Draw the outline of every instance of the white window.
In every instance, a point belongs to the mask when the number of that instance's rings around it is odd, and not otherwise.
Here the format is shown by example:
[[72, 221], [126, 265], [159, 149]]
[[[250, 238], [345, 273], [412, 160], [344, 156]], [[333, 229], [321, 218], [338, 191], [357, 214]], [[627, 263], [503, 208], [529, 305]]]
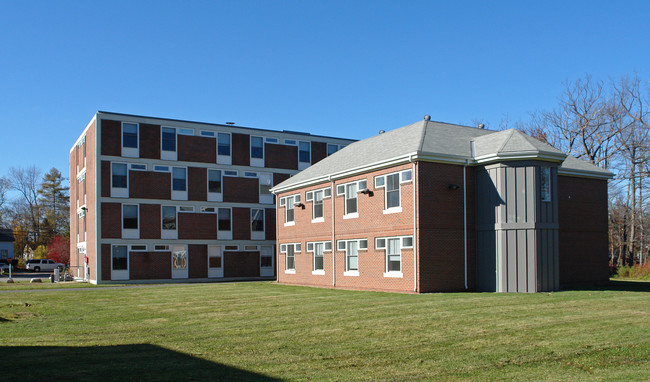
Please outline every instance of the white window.
[[312, 223], [315, 223], [324, 221], [324, 216], [323, 199], [331, 197], [331, 189], [328, 187], [322, 189], [306, 192], [306, 202], [312, 202]]
[[365, 189], [367, 184], [365, 180], [361, 180], [353, 182], [340, 185], [337, 185], [337, 196], [344, 196], [345, 200], [344, 206], [345, 208], [345, 212], [344, 219], [349, 218], [354, 218], [358, 217], [358, 200], [357, 196], [358, 192]]
[[385, 249], [385, 270], [384, 277], [402, 277], [403, 275], [401, 266], [402, 264], [402, 248], [413, 248], [413, 236], [402, 236], [400, 237], [393, 237], [377, 238], [375, 242], [375, 249]]
[[299, 194], [289, 196], [281, 198], [281, 205], [285, 206], [285, 226], [290, 225], [295, 225], [295, 208], [294, 210], [295, 205], [300, 203], [300, 194]]
[[216, 207], [205, 206], [201, 206], [200, 208], [200, 212], [203, 213], [216, 213]]
[[139, 239], [139, 205], [122, 204], [122, 238], [127, 239]]
[[113, 245], [111, 252], [111, 280], [129, 280], [129, 262], [128, 247], [125, 245]]
[[541, 167], [541, 202], [551, 202], [551, 171], [550, 167]]
[[154, 251], [168, 251], [170, 250], [170, 246], [168, 245], [154, 245]]
[[176, 129], [169, 127], [161, 127], [161, 159], [166, 160], [177, 160], [177, 140]]
[[259, 209], [251, 208], [251, 240], [265, 240], [265, 218], [264, 209]]
[[146, 244], [141, 244], [143, 245], [131, 245], [130, 247], [130, 251], [135, 252], [146, 252], [148, 248]]
[[221, 246], [209, 245], [208, 248], [208, 277], [223, 277], [223, 263], [222, 248]]
[[272, 174], [268, 173], [259, 173], [259, 203], [264, 204], [273, 204], [274, 200], [273, 195], [270, 190], [272, 186]]
[[325, 242], [311, 242], [307, 243], [307, 252], [312, 252], [312, 263], [313, 267], [312, 270], [312, 274], [317, 274], [321, 275], [325, 274], [324, 267], [324, 252], [331, 251], [331, 241]]
[[154, 167], [154, 171], [157, 172], [169, 172], [170, 170], [169, 166], [165, 166], [155, 165]]
[[273, 246], [260, 246], [260, 276], [264, 277], [269, 276], [274, 276], [273, 250]]
[[354, 239], [352, 240], [339, 240], [337, 243], [337, 249], [340, 251], [345, 251], [346, 257], [345, 271], [344, 276], [359, 276], [358, 251], [361, 250], [367, 250], [367, 239]]
[[213, 131], [201, 130], [200, 133], [201, 136], [206, 137], [215, 137], [215, 132]]
[[232, 215], [231, 208], [218, 208], [217, 217], [218, 221], [217, 232], [217, 238], [220, 240], [232, 240]]
[[327, 144], [327, 156], [329, 156], [333, 154], [339, 150], [339, 146], [335, 144]]
[[161, 239], [177, 239], [177, 206], [161, 206], [161, 219], [162, 223], [161, 232]]
[[273, 143], [277, 144], [279, 142], [278, 138], [274, 138], [268, 137], [266, 139], [265, 137], [265, 142], [269, 143]]
[[221, 202], [222, 200], [222, 174], [221, 170], [209, 169], [207, 171], [207, 182], [208, 192], [207, 197], [208, 201]]
[[303, 141], [298, 141], [298, 160], [299, 170], [305, 169], [311, 165], [311, 142]]
[[217, 138], [217, 164], [224, 164], [229, 165], [232, 163], [231, 158], [231, 137], [229, 133], [218, 133]]
[[301, 251], [301, 243], [289, 243], [287, 244], [281, 244], [281, 253], [285, 253], [285, 273], [295, 273], [295, 254]]
[[187, 169], [183, 167], [172, 167], [172, 200], [187, 200]]
[[384, 213], [402, 212], [401, 201], [401, 184], [411, 182], [412, 178], [412, 170], [406, 170], [402, 171], [378, 176], [375, 177], [375, 189], [384, 188]]
[[179, 128], [178, 133], [180, 135], [188, 135], [193, 136], [195, 133], [194, 129], [188, 128]]
[[130, 164], [129, 168], [131, 169], [129, 170], [140, 171], [147, 171], [147, 165], [145, 164]]
[[127, 157], [139, 157], [138, 138], [138, 124], [134, 123], [130, 123], [122, 122], [122, 156]]
[[250, 165], [257, 167], [264, 167], [264, 141], [262, 137], [254, 136], [250, 136]]
[[236, 170], [224, 170], [224, 176], [234, 177], [238, 177], [238, 171]]
[[128, 180], [128, 174], [127, 165], [123, 163], [111, 163], [111, 197], [121, 197], [125, 198], [129, 197]]

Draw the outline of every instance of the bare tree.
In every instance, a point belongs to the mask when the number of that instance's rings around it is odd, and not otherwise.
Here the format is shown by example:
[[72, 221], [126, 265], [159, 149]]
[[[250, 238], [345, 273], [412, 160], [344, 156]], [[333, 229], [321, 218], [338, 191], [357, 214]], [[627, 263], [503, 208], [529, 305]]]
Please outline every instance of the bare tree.
[[5, 177], [0, 177], [0, 227], [2, 227], [6, 224], [7, 206], [7, 196], [10, 186], [9, 180]]
[[39, 196], [38, 192], [41, 182], [41, 170], [34, 166], [24, 168], [10, 168], [9, 175], [10, 188], [14, 190], [20, 195], [20, 200], [23, 204], [24, 210], [29, 220], [30, 229], [35, 235], [34, 239], [38, 242], [40, 231], [40, 215]]

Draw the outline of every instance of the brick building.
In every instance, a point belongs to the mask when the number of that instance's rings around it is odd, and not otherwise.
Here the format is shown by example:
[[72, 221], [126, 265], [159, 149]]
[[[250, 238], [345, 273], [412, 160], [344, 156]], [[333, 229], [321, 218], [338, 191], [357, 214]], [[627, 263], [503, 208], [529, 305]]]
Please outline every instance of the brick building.
[[70, 201], [71, 271], [75, 277], [96, 283], [186, 280], [275, 278], [275, 200], [270, 188], [340, 149], [353, 141], [296, 132], [268, 130], [103, 112], [97, 112], [70, 151]]
[[561, 285], [604, 282], [608, 279], [607, 230], [607, 181], [613, 174], [586, 162], [567, 156], [554, 148], [515, 130], [493, 131], [430, 121], [428, 116], [422, 121], [354, 143], [274, 187], [272, 191], [278, 197], [278, 283], [354, 289], [416, 292], [467, 290], [510, 292], [531, 292], [557, 290]]

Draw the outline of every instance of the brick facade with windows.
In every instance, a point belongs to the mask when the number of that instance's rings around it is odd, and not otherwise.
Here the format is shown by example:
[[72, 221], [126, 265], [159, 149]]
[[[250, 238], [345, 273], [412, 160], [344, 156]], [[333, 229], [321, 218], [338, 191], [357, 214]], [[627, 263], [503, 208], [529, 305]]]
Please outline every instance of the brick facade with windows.
[[[533, 292], [555, 290], [561, 285], [607, 282], [607, 180], [612, 173], [570, 157], [549, 146], [513, 130], [498, 132], [430, 121], [426, 116], [423, 121], [355, 143], [275, 186], [273, 190], [278, 201], [276, 220], [278, 235], [277, 281], [284, 284], [411, 293], [472, 290], [506, 292]], [[318, 242], [326, 243], [329, 250], [315, 246]], [[319, 190], [329, 190], [321, 200]]]
[[[275, 278], [275, 198], [267, 189], [298, 172], [298, 150], [296, 141], [308, 142], [312, 164], [323, 158], [324, 149], [330, 145], [344, 146], [354, 142], [350, 140], [305, 134], [102, 112], [98, 111], [70, 151], [70, 173], [73, 180], [70, 185], [71, 247], [71, 270], [74, 277], [96, 283], [239, 279]], [[263, 230], [252, 237], [251, 209], [264, 211]], [[251, 135], [259, 148], [260, 137], [263, 143], [262, 160], [251, 159]]]

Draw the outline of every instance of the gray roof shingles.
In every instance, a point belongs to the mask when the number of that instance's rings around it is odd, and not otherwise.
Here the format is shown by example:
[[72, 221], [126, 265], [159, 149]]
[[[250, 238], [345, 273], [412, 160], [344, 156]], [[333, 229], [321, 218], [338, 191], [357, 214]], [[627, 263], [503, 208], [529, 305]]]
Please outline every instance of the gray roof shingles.
[[[454, 158], [458, 160], [472, 160], [491, 155], [507, 155], [519, 153], [551, 157], [560, 162], [566, 157], [561, 151], [521, 132], [513, 129], [498, 132], [472, 127], [423, 120], [410, 125], [380, 134], [351, 144], [277, 185], [276, 188], [290, 189], [303, 184], [326, 180], [330, 176], [387, 162], [394, 159], [414, 154], [442, 158]], [[573, 172], [582, 172], [609, 178], [612, 174], [608, 171], [578, 159], [567, 157], [559, 168]], [[472, 152], [472, 141], [474, 146], [474, 156]]]

